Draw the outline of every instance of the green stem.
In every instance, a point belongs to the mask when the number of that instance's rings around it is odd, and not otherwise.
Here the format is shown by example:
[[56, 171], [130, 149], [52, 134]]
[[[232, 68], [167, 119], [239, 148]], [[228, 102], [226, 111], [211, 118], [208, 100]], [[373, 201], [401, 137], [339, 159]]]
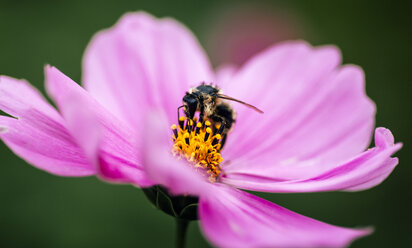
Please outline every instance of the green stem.
[[183, 248], [185, 247], [186, 235], [189, 222], [188, 220], [176, 218], [177, 229], [176, 236], [176, 248]]

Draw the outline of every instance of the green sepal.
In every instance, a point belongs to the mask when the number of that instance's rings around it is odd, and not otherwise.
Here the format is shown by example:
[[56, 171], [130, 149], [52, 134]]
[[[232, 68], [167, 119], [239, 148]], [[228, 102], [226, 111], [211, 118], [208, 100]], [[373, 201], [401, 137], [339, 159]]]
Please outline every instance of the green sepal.
[[143, 191], [148, 199], [154, 206], [167, 214], [172, 216], [176, 218], [187, 220], [198, 220], [197, 210], [198, 206], [198, 199], [197, 197], [181, 195], [173, 195], [168, 192], [165, 188], [159, 185], [155, 185], [155, 186], [147, 188], [143, 188]]

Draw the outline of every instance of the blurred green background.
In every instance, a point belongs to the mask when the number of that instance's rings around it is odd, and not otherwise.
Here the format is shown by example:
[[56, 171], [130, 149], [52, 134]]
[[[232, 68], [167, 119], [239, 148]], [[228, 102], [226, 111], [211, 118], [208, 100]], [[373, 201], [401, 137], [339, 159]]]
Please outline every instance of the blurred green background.
[[[409, 128], [411, 119], [411, 67], [412, 49], [410, 7], [406, 1], [256, 1], [253, 7], [246, 6], [247, 1], [128, 1], [124, 0], [108, 1], [34, 1], [0, 0], [0, 74], [27, 79], [44, 93], [43, 80], [43, 66], [47, 63], [53, 64], [76, 81], [80, 82], [82, 54], [92, 35], [99, 30], [113, 25], [122, 14], [128, 11], [145, 10], [157, 16], [172, 16], [188, 26], [197, 36], [208, 52], [215, 66], [233, 58], [221, 56], [222, 52], [216, 51], [217, 45], [231, 37], [220, 37], [222, 28], [239, 8], [265, 11], [265, 21], [277, 37], [269, 37], [274, 40], [302, 38], [315, 45], [326, 44], [336, 44], [342, 51], [345, 63], [353, 63], [362, 66], [366, 73], [368, 94], [378, 105], [377, 126], [390, 127], [397, 141], [404, 141], [404, 148], [397, 154], [401, 163], [384, 183], [368, 191], [353, 193], [338, 192], [307, 194], [259, 194], [265, 198], [299, 213], [333, 224], [350, 227], [373, 225], [376, 230], [373, 235], [354, 242], [351, 247], [405, 247], [412, 242], [411, 207], [411, 166], [412, 156], [408, 148], [412, 141], [412, 134]], [[0, 141], [0, 247], [169, 247], [173, 245], [174, 225], [173, 219], [154, 209], [145, 198], [141, 191], [131, 186], [110, 185], [95, 178], [63, 178], [50, 175], [29, 165], [14, 155]], [[188, 247], [210, 247], [201, 234], [197, 223], [192, 223], [188, 236]], [[250, 17], [233, 22], [241, 27], [254, 19]], [[291, 29], [279, 32], [285, 26]]]

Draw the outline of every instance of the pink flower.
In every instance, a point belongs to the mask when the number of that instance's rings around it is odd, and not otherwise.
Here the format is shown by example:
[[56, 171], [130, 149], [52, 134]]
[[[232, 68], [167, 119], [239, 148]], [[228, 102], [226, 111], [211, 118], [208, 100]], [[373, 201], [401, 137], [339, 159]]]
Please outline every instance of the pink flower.
[[[241, 68], [213, 72], [206, 56], [191, 32], [172, 19], [156, 19], [146, 13], [128, 13], [114, 27], [98, 33], [91, 42], [84, 57], [83, 89], [54, 67], [46, 66], [45, 71], [47, 92], [58, 106], [58, 112], [32, 87], [25, 81], [4, 76], [0, 77], [0, 109], [15, 118], [0, 115], [0, 136], [12, 151], [38, 168], [59, 176], [84, 176], [97, 175], [105, 181], [132, 184], [142, 188], [160, 184], [176, 195], [188, 194], [199, 197], [198, 213], [201, 227], [206, 237], [215, 245], [221, 247], [340, 247], [348, 245], [352, 240], [369, 234], [371, 229], [353, 229], [334, 226], [297, 214], [239, 189], [272, 192], [313, 192], [337, 190], [354, 191], [369, 189], [382, 182], [399, 162], [390, 156], [401, 148], [401, 144], [394, 144], [394, 138], [389, 130], [382, 128], [375, 129], [375, 147], [367, 150], [374, 124], [375, 106], [364, 92], [364, 75], [359, 67], [352, 65], [342, 66], [339, 50], [332, 46], [314, 48], [304, 42], [286, 42], [272, 47], [254, 57]], [[173, 146], [170, 125], [177, 122], [176, 110], [187, 90], [203, 81], [216, 83], [226, 94], [257, 106], [265, 112], [263, 116], [237, 103], [232, 103], [237, 112], [236, 124], [221, 152], [222, 161], [216, 183], [209, 182], [200, 169], [193, 169], [195, 164], [170, 152]]]

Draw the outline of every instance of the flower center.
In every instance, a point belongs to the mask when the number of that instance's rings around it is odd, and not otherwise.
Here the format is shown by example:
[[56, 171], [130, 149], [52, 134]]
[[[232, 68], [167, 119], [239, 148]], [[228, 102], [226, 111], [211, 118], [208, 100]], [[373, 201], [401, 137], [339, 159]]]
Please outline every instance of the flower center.
[[220, 153], [221, 147], [220, 141], [222, 137], [218, 130], [222, 130], [219, 124], [213, 127], [210, 121], [205, 121], [204, 123], [198, 122], [196, 117], [190, 119], [183, 117], [179, 117], [179, 125], [173, 124], [171, 128], [173, 132], [172, 139], [174, 142], [172, 153], [179, 158], [184, 158], [192, 164], [195, 169], [206, 174], [210, 182], [215, 182], [221, 172], [220, 164], [223, 160]]

